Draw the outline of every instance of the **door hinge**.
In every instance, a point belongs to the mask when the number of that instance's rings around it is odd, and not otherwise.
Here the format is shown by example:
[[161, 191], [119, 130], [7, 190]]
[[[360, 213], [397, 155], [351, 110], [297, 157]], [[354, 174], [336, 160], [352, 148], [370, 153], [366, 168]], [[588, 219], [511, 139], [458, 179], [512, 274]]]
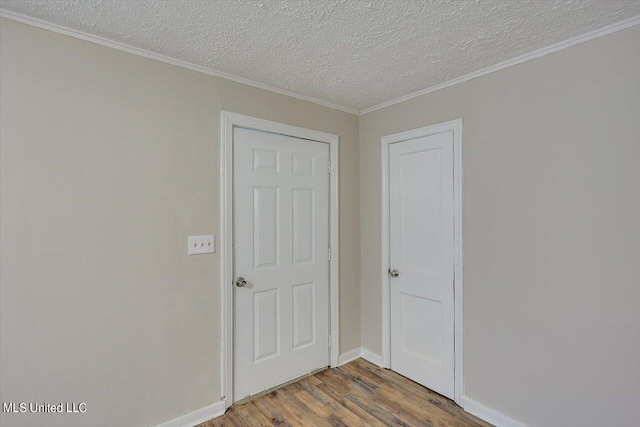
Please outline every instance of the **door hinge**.
[[331, 260], [331, 248], [328, 248], [328, 254], [327, 252], [328, 258], [328, 260]]
[[328, 172], [330, 175], [331, 171], [331, 163], [329, 160], [328, 165]]
[[328, 343], [330, 349], [332, 346], [332, 337], [330, 334], [328, 337]]

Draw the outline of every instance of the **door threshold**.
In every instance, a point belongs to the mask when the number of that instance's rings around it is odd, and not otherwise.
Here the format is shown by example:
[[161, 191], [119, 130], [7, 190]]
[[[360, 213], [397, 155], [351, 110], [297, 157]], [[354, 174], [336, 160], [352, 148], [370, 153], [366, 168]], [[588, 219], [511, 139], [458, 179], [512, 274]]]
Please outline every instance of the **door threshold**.
[[234, 402], [232, 406], [243, 404], [263, 396], [294, 383], [323, 371], [329, 368], [329, 365], [321, 368], [314, 370], [306, 374], [299, 376], [280, 384], [269, 388], [265, 390], [249, 396]]

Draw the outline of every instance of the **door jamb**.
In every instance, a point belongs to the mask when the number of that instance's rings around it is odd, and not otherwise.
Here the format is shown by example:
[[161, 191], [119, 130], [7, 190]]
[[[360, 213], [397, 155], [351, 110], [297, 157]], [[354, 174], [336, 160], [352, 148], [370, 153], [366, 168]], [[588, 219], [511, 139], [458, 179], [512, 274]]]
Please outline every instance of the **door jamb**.
[[454, 262], [454, 369], [455, 373], [454, 384], [454, 399], [456, 403], [461, 404], [464, 389], [463, 374], [463, 262], [462, 239], [462, 183], [463, 179], [462, 160], [462, 118], [381, 137], [382, 162], [382, 260], [381, 264], [382, 284], [382, 346], [383, 368], [391, 369], [390, 290], [390, 282], [387, 272], [390, 267], [389, 250], [390, 235], [389, 222], [389, 149], [391, 144], [445, 132], [453, 131], [454, 135]]
[[336, 135], [256, 118], [222, 110], [221, 115], [220, 162], [220, 202], [221, 206], [220, 229], [221, 277], [220, 285], [221, 290], [221, 400], [225, 400], [225, 409], [233, 405], [233, 356], [234, 348], [233, 325], [234, 314], [233, 293], [233, 201], [233, 129], [237, 126], [306, 139], [329, 144], [330, 156], [329, 238], [330, 250], [329, 271], [330, 347], [330, 367], [336, 367], [338, 363], [339, 345], [339, 183], [338, 169], [339, 137]]

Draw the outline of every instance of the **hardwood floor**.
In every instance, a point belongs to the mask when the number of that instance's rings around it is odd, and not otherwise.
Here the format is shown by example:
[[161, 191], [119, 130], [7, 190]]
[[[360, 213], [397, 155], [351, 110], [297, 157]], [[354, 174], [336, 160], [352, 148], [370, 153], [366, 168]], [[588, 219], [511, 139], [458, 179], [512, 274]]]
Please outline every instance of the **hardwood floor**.
[[382, 369], [362, 359], [358, 359], [340, 367], [323, 371], [248, 402], [231, 407], [225, 415], [202, 424], [197, 427], [238, 426], [481, 426], [485, 427], [491, 425], [467, 413], [450, 400], [423, 387], [392, 371]]

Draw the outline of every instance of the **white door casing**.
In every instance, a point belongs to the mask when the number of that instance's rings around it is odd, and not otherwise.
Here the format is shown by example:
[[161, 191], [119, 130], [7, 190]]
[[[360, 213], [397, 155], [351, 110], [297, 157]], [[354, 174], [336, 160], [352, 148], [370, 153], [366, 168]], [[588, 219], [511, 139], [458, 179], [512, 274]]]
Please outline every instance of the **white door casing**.
[[328, 257], [329, 239], [329, 144], [282, 135], [235, 127], [234, 132], [233, 156], [234, 242], [235, 273], [246, 280], [246, 286], [235, 288], [234, 402], [318, 369], [329, 365], [329, 263]]
[[[462, 268], [461, 231], [461, 170], [453, 167], [461, 164], [461, 119], [383, 137], [383, 275], [383, 364], [425, 386], [458, 402], [462, 395]], [[398, 270], [398, 277], [387, 277], [388, 269]]]

